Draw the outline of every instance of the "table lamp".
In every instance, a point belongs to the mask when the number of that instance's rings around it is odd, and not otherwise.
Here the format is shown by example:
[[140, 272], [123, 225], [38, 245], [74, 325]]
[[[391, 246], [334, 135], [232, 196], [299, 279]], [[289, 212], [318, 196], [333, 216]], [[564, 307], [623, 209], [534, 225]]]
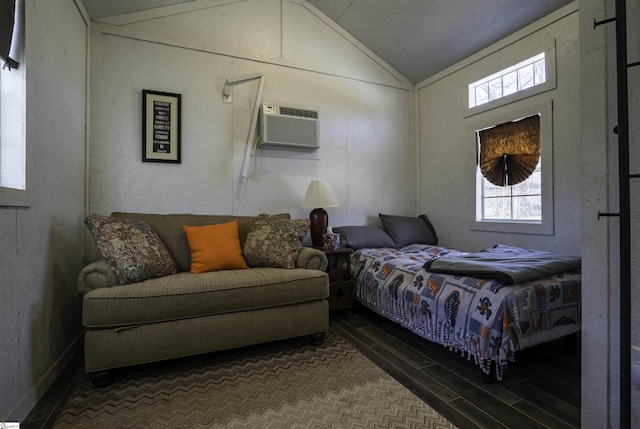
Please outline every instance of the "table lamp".
[[326, 180], [313, 180], [310, 184], [302, 204], [302, 208], [315, 208], [310, 213], [309, 217], [310, 221], [310, 230], [312, 243], [313, 247], [323, 247], [323, 234], [327, 233], [328, 221], [328, 215], [324, 208], [329, 207], [335, 207], [340, 205], [340, 204]]

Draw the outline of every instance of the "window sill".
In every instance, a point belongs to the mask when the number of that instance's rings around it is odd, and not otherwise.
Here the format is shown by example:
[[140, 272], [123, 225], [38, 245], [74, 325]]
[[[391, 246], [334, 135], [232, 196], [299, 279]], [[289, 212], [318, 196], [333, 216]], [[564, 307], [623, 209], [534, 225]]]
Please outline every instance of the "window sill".
[[518, 222], [496, 221], [474, 221], [469, 230], [476, 231], [497, 232], [519, 234], [544, 235], [552, 236], [554, 233], [553, 222], [549, 221], [545, 222], [544, 220], [541, 222]]
[[30, 192], [27, 190], [14, 189], [10, 188], [0, 187], [0, 207], [31, 207], [31, 201]]

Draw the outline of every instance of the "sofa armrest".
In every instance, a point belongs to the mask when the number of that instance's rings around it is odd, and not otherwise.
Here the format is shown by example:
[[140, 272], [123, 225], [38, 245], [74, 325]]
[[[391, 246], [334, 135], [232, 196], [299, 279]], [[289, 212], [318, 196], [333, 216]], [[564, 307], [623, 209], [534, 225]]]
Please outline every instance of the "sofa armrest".
[[77, 287], [80, 294], [84, 295], [91, 291], [91, 290], [119, 285], [115, 272], [110, 268], [108, 262], [103, 259], [98, 261], [91, 263], [83, 268], [79, 274], [77, 280]]
[[326, 255], [321, 250], [309, 247], [302, 247], [297, 259], [296, 263], [296, 267], [301, 268], [312, 269], [316, 270], [325, 271], [328, 265], [328, 261]]

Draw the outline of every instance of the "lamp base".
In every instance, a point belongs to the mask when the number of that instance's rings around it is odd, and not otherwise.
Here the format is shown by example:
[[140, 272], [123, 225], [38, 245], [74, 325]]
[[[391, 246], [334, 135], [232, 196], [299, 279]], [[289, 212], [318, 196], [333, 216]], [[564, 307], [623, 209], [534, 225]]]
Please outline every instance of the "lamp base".
[[313, 248], [314, 247], [320, 248], [323, 247], [323, 234], [327, 233], [328, 221], [328, 214], [324, 209], [320, 208], [316, 208], [310, 212], [309, 218], [310, 220], [310, 231]]

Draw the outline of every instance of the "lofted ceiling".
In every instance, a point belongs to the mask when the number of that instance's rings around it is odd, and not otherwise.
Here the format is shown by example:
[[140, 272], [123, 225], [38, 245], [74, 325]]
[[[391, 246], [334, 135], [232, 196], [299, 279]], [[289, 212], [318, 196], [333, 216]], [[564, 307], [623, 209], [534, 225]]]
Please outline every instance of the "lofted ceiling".
[[[569, 3], [574, 0], [373, 0], [307, 0], [351, 34], [412, 82], [417, 83], [433, 75]], [[95, 19], [194, 0], [82, 0], [91, 18]]]

